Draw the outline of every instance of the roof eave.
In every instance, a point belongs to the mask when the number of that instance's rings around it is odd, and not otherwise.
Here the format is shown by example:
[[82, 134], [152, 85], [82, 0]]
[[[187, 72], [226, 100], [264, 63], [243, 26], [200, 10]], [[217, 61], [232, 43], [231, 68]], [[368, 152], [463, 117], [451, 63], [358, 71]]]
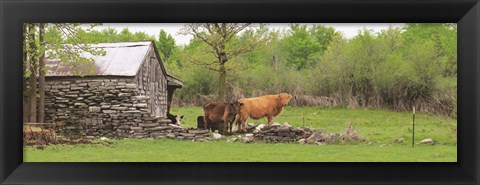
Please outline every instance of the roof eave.
[[169, 74], [166, 74], [167, 78], [167, 85], [171, 86], [182, 87], [183, 87], [183, 81], [178, 78], [173, 76]]

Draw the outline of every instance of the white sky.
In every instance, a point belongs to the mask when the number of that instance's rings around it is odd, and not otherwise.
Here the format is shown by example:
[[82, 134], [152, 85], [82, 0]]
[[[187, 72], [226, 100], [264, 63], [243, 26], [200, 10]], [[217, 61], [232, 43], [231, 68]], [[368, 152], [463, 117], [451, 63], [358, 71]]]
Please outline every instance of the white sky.
[[[182, 35], [177, 32], [183, 27], [184, 23], [105, 23], [101, 26], [94, 27], [97, 31], [108, 27], [112, 27], [120, 32], [123, 28], [128, 27], [130, 32], [144, 32], [150, 35], [154, 35], [158, 38], [159, 30], [164, 29], [168, 33], [174, 38], [177, 45], [183, 45], [188, 44], [192, 36], [190, 35]], [[335, 30], [343, 32], [343, 33], [346, 38], [351, 38], [358, 34], [359, 30], [364, 28], [371, 29], [375, 32], [378, 32], [391, 26], [395, 27], [399, 27], [404, 25], [404, 23], [311, 23], [314, 24], [319, 24], [334, 27]], [[275, 29], [281, 29], [289, 27], [289, 23], [272, 23], [268, 26]]]

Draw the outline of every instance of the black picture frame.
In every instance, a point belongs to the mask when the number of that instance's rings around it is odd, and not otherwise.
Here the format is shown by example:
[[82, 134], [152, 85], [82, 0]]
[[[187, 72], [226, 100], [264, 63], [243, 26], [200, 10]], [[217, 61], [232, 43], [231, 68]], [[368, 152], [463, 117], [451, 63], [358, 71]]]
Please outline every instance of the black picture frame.
[[[479, 184], [479, 121], [480, 5], [478, 0], [303, 0], [296, 1], [268, 0], [176, 0], [138, 0], [113, 1], [109, 0], [49, 0], [27, 1], [0, 0], [1, 51], [0, 78], [0, 153], [0, 183], [5, 184], [134, 184], [263, 184], [350, 184], [354, 183], [369, 184], [411, 184], [415, 183], [430, 184]], [[458, 23], [458, 162], [450, 163], [408, 163], [404, 162], [380, 163], [23, 163], [22, 128], [22, 67], [21, 63], [22, 39], [22, 24], [26, 22], [101, 22], [118, 23], [122, 22], [139, 23], [160, 22], [164, 23], [191, 22], [261, 22], [282, 23], [286, 22], [363, 23], [384, 23], [443, 22]]]

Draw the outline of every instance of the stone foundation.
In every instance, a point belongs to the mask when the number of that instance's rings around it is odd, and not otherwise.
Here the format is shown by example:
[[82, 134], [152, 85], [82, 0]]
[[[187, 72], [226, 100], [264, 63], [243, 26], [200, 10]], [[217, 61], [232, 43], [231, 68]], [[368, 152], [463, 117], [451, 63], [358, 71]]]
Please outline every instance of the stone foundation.
[[[68, 134], [86, 137], [98, 137], [102, 136], [111, 137], [127, 137], [142, 138], [153, 137], [151, 129], [160, 126], [167, 126], [171, 121], [162, 117], [153, 117], [151, 113], [151, 98], [145, 95], [143, 86], [138, 86], [136, 82], [139, 79], [133, 78], [117, 78], [113, 79], [101, 78], [87, 79], [79, 80], [72, 79], [52, 80], [48, 80], [45, 87], [46, 101], [45, 109], [46, 113], [46, 122], [64, 122], [65, 126], [62, 132]], [[166, 95], [157, 97], [162, 104], [166, 104]]]

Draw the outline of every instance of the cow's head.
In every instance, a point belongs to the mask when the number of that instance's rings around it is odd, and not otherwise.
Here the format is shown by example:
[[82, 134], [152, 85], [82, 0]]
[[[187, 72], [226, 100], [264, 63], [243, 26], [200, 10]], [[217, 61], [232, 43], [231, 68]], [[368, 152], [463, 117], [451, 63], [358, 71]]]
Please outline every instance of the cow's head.
[[229, 110], [230, 114], [238, 114], [241, 108], [242, 105], [243, 107], [243, 103], [238, 101], [239, 100], [229, 103]]
[[181, 124], [181, 120], [185, 117], [182, 115], [183, 116], [177, 115], [175, 116], [176, 124], [180, 124], [179, 125]]
[[277, 95], [279, 99], [283, 106], [287, 105], [289, 102], [289, 101], [292, 97], [292, 96], [286, 93], [281, 93]]

